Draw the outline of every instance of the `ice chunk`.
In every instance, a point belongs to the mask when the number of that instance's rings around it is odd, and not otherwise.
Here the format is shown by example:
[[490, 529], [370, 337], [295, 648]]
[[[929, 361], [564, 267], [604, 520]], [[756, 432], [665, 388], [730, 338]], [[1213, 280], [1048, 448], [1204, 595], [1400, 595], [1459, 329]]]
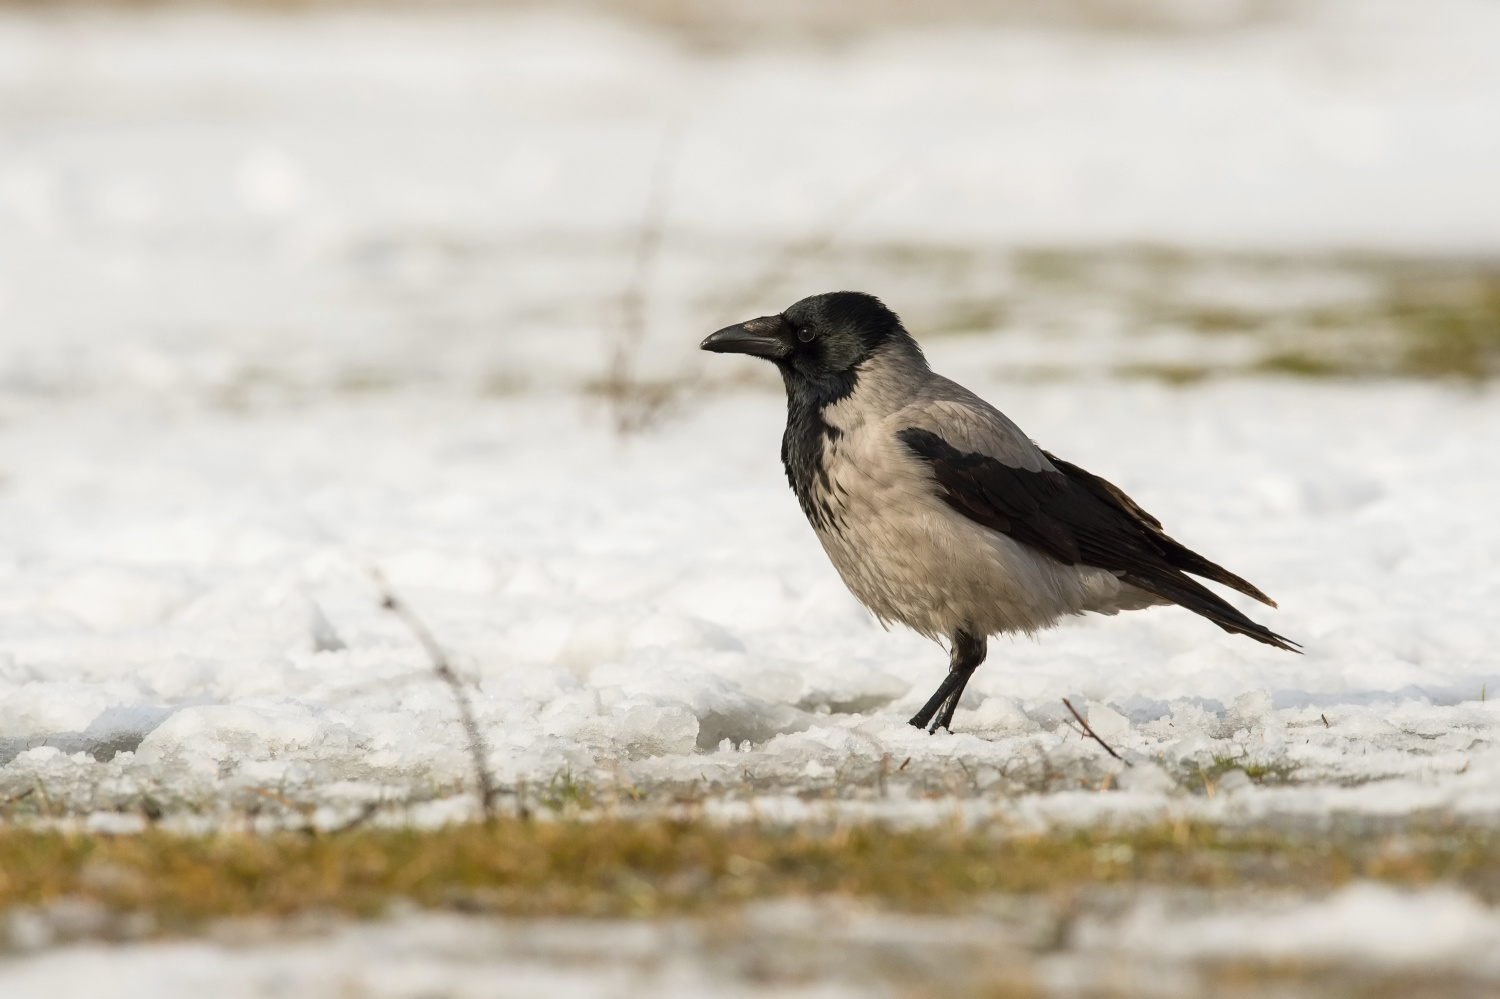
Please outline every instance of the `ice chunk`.
[[685, 705], [636, 703], [628, 706], [619, 715], [620, 742], [631, 756], [661, 756], [691, 752], [699, 740], [699, 720]]
[[991, 696], [984, 699], [976, 711], [960, 711], [956, 717], [958, 726], [964, 730], [974, 730], [988, 734], [1019, 734], [1038, 730], [1039, 726], [1023, 711], [1015, 700], [1005, 697]]
[[306, 708], [294, 706], [272, 708], [235, 705], [208, 705], [184, 708], [165, 721], [141, 742], [136, 751], [137, 760], [148, 763], [177, 757], [194, 756], [210, 760], [222, 767], [232, 767], [245, 760], [261, 760], [292, 749], [309, 747], [319, 736], [320, 727]]
[[1124, 716], [1103, 703], [1090, 700], [1086, 717], [1091, 730], [1102, 739], [1112, 744], [1129, 735], [1131, 728], [1129, 720]]

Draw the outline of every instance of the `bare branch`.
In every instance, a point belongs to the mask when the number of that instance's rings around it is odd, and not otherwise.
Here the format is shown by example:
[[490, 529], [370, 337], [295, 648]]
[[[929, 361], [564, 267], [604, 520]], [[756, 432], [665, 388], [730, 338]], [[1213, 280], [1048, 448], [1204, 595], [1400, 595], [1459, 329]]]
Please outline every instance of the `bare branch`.
[[1094, 732], [1085, 719], [1074, 707], [1066, 697], [1061, 700], [1083, 729], [1084, 735], [1094, 740], [1112, 757], [1129, 767], [1134, 766], [1122, 757], [1101, 738]]
[[399, 618], [413, 634], [428, 656], [434, 672], [452, 691], [468, 741], [480, 797], [482, 812], [487, 823], [494, 820], [495, 781], [489, 769], [487, 744], [475, 717], [464, 681], [452, 667], [438, 641], [411, 607], [396, 594], [378, 568], [371, 566], [370, 573], [381, 594], [381, 607]]
[[[745, 283], [713, 295], [707, 304], [708, 320], [705, 326], [709, 330], [745, 319], [747, 310], [764, 306], [768, 299], [793, 277], [796, 270], [823, 255], [848, 225], [904, 178], [909, 165], [905, 160], [896, 162], [833, 208], [820, 224], [806, 238], [787, 241], [778, 248], [760, 271]], [[702, 355], [695, 351], [684, 363], [679, 379], [690, 396], [705, 389]]]
[[719, 323], [736, 321], [745, 318], [740, 313], [762, 301], [786, 282], [797, 266], [826, 252], [840, 233], [871, 205], [895, 186], [906, 164], [899, 161], [855, 191], [844, 201], [835, 207], [819, 227], [807, 239], [786, 244], [757, 276], [737, 292], [723, 299], [723, 310], [717, 319]]
[[668, 393], [659, 386], [654, 387], [639, 381], [635, 365], [646, 335], [649, 286], [663, 240], [676, 166], [683, 143], [684, 126], [680, 122], [672, 125], [664, 136], [653, 172], [649, 194], [638, 232], [630, 276], [621, 297], [621, 317], [607, 372], [602, 384], [603, 393], [613, 406], [616, 433], [625, 434], [642, 429], [668, 400]]

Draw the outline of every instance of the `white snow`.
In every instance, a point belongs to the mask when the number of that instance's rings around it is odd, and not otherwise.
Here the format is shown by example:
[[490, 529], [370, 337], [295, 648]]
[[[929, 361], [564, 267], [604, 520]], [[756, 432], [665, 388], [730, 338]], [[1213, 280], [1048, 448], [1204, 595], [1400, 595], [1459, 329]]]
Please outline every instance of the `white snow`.
[[[789, 495], [776, 457], [783, 403], [772, 392], [725, 393], [641, 437], [616, 439], [603, 415], [574, 397], [454, 398], [400, 392], [251, 414], [60, 401], [14, 407], [0, 435], [0, 467], [17, 470], [0, 499], [7, 565], [0, 580], [6, 655], [0, 673], [8, 760], [0, 775], [6, 795], [43, 781], [52, 797], [85, 809], [124, 806], [142, 796], [229, 799], [252, 785], [358, 800], [428, 797], [466, 777], [465, 745], [449, 691], [434, 680], [414, 639], [379, 604], [367, 567], [380, 566], [478, 685], [474, 701], [503, 782], [543, 785], [565, 770], [607, 786], [702, 782], [721, 791], [873, 788], [882, 765], [911, 761], [893, 783], [974, 793], [1075, 788], [1117, 767], [1065, 725], [1065, 696], [1141, 771], [1120, 775], [1125, 793], [1056, 794], [1054, 804], [1014, 805], [1089, 818], [1104, 810], [1160, 811], [1163, 789], [1143, 774], [1155, 760], [1195, 792], [1217, 757], [1282, 770], [1295, 782], [1191, 799], [1210, 813], [1449, 810], [1480, 817], [1500, 808], [1500, 708], [1483, 696], [1500, 678], [1495, 477], [1481, 456], [1500, 452], [1500, 394], [1415, 385], [1245, 381], [1185, 389], [1111, 382], [988, 385], [988, 395], [1047, 446], [1115, 479], [1184, 539], [1264, 586], [1283, 608], [1252, 611], [1307, 646], [1298, 657], [1227, 635], [1178, 608], [1075, 621], [1035, 641], [999, 640], [957, 717], [955, 734], [930, 737], [904, 725], [946, 668], [943, 650], [906, 632], [883, 632], [842, 588]], [[1357, 498], [1331, 507], [1325, 496], [1351, 481]]]
[[[373, 801], [406, 804], [417, 822], [469, 814], [467, 751], [452, 700], [401, 623], [381, 610], [368, 570], [377, 566], [418, 610], [468, 677], [499, 779], [535, 791], [567, 773], [614, 791], [696, 787], [724, 813], [801, 814], [825, 791], [872, 813], [931, 818], [958, 807], [1046, 823], [1193, 813], [1227, 822], [1289, 815], [1446, 813], [1491, 819], [1500, 807], [1500, 711], [1486, 696], [1500, 678], [1499, 394], [1491, 389], [1397, 382], [1215, 381], [1181, 389], [1095, 377], [1024, 383], [1005, 376], [1016, 359], [1108, 354], [1134, 333], [1072, 340], [1039, 323], [996, 337], [929, 337], [934, 365], [986, 394], [1047, 447], [1118, 482], [1183, 540], [1266, 588], [1283, 609], [1251, 611], [1307, 648], [1297, 657], [1231, 638], [1179, 609], [1079, 621], [1037, 641], [997, 642], [949, 734], [929, 738], [903, 724], [943, 672], [944, 652], [910, 634], [881, 632], [841, 587], [788, 494], [777, 460], [782, 401], [763, 375], [693, 351], [719, 311], [778, 308], [805, 291], [805, 272], [745, 294], [786, 243], [832, 229], [844, 246], [1171, 243], [1297, 251], [1493, 252], [1500, 233], [1497, 10], [1476, 0], [1430, 4], [1328, 3], [1225, 31], [1152, 34], [997, 26], [710, 53], [616, 22], [527, 14], [26, 13], [0, 14], [0, 799], [43, 787], [50, 805], [92, 814], [195, 802], [221, 815], [281, 796], [314, 802], [331, 825]], [[650, 177], [675, 121], [682, 143], [641, 369], [686, 387], [661, 425], [622, 440], [580, 382], [600, 376]], [[1065, 696], [1136, 766], [1125, 771], [1067, 726]], [[1323, 273], [1271, 283], [1284, 298], [1330, 295]], [[919, 313], [942, 294], [892, 285], [890, 304]], [[1169, 358], [1239, 346], [1147, 339]], [[1272, 775], [1266, 784], [1220, 772], [1228, 760]]]
[[1451, 889], [1404, 891], [1359, 882], [1327, 897], [1291, 896], [1250, 900], [1185, 893], [1148, 895], [1121, 909], [1102, 898], [1078, 900], [1084, 912], [1070, 929], [1046, 900], [996, 898], [966, 917], [915, 917], [884, 913], [838, 899], [765, 902], [718, 921], [503, 920], [410, 912], [366, 924], [225, 922], [198, 941], [128, 945], [68, 942], [108, 922], [104, 913], [76, 905], [47, 913], [20, 909], [9, 916], [9, 941], [21, 952], [0, 963], [0, 992], [13, 999], [66, 999], [100, 994], [173, 999], [200, 995], [314, 997], [334, 995], [508, 997], [700, 996], [819, 997], [885, 996], [919, 988], [944, 994], [968, 994], [976, 984], [1031, 983], [1048, 994], [1214, 995], [1215, 966], [1232, 968], [1240, 977], [1263, 967], [1283, 986], [1305, 984], [1313, 995], [1349, 994], [1339, 987], [1404, 973], [1436, 995], [1483, 994], [1500, 980], [1500, 919], [1469, 896]]
[[1487, 953], [1500, 935], [1500, 917], [1472, 897], [1455, 889], [1403, 891], [1371, 883], [1357, 883], [1321, 900], [1294, 899], [1262, 900], [1239, 911], [1222, 911], [1186, 917], [1172, 911], [1168, 897], [1159, 895], [1141, 901], [1121, 925], [1081, 929], [1083, 940], [1095, 934], [1122, 950], [1175, 958], [1254, 957], [1275, 961], [1371, 963], [1379, 967], [1458, 965], [1493, 976], [1500, 974], [1500, 964]]

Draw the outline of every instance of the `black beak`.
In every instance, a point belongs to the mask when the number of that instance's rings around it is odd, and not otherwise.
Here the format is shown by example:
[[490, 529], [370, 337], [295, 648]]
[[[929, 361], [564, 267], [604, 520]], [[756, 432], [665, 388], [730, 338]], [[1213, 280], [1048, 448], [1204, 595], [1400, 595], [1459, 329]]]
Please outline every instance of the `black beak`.
[[721, 329], [707, 337], [700, 345], [703, 350], [721, 353], [742, 353], [778, 361], [792, 350], [789, 330], [785, 321], [780, 315], [757, 318]]

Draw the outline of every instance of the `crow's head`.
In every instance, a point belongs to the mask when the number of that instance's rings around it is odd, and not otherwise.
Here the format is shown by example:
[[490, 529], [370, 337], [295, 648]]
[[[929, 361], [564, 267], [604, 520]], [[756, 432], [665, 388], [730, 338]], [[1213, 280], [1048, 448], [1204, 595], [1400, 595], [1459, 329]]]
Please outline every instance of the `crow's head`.
[[772, 360], [787, 374], [815, 379], [847, 373], [887, 345], [897, 341], [915, 346], [897, 316], [871, 294], [843, 291], [804, 298], [780, 314], [757, 318], [719, 330], [702, 341], [701, 348], [712, 352], [748, 354]]

